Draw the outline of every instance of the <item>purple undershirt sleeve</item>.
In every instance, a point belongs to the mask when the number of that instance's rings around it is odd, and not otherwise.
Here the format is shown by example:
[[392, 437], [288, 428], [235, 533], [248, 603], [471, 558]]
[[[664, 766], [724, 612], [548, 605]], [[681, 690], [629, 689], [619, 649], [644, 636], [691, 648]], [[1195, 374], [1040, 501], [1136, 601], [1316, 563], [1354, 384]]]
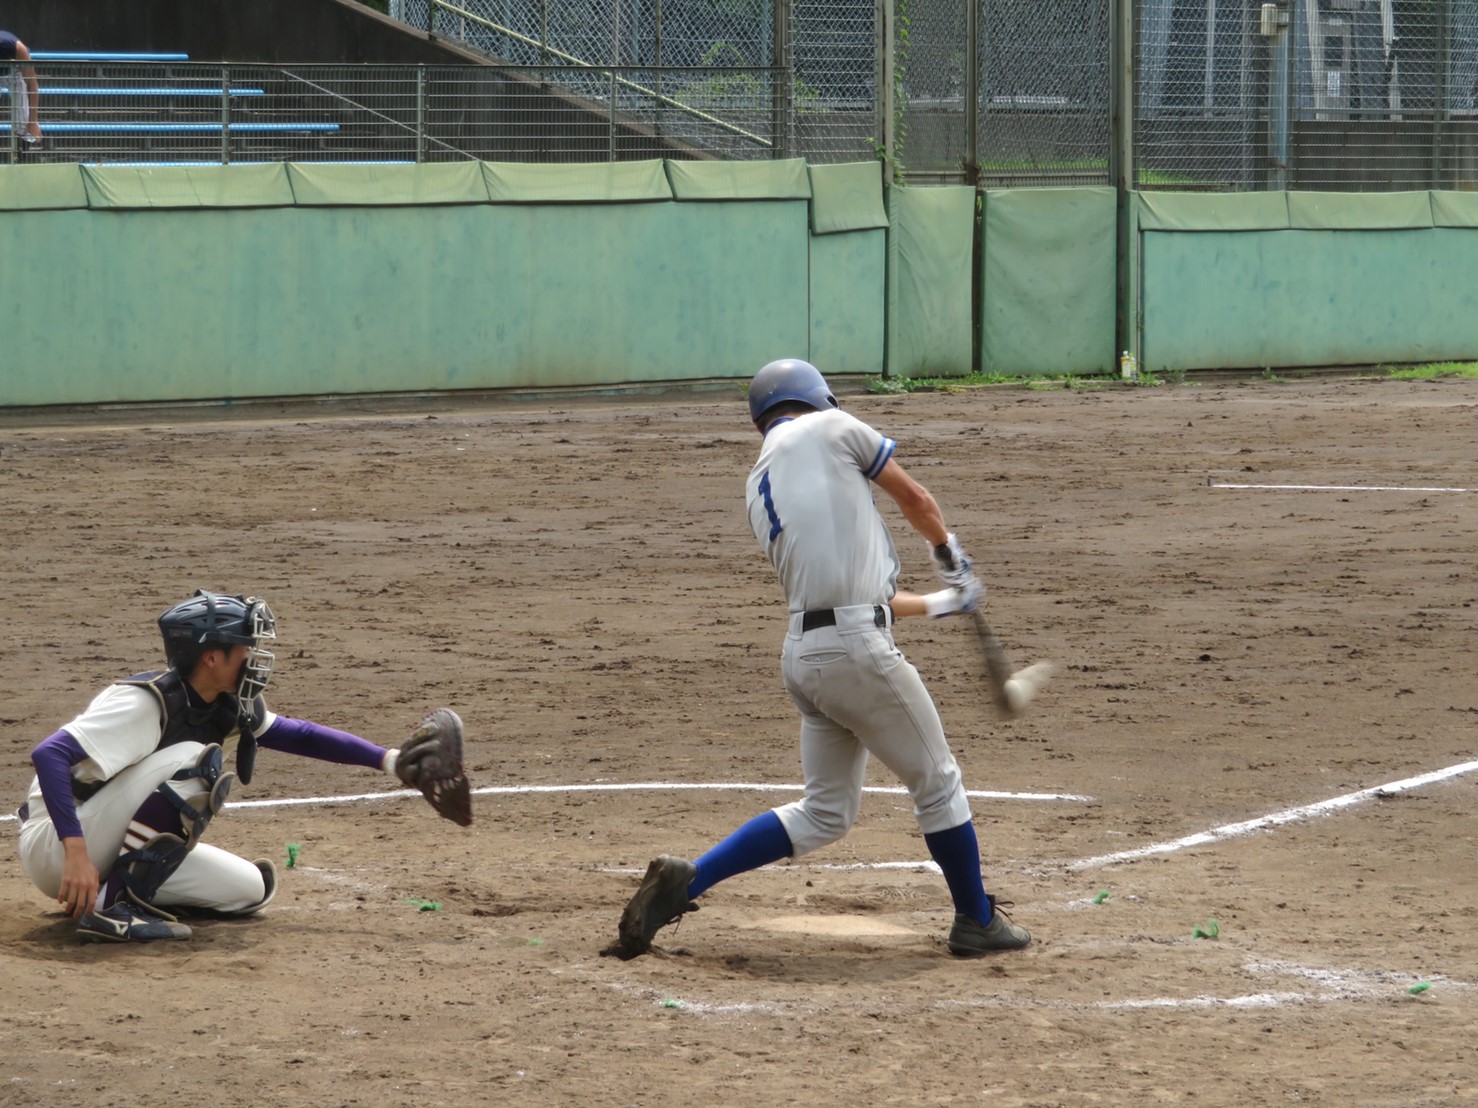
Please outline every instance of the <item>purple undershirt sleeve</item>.
[[258, 740], [259, 746], [345, 765], [357, 765], [378, 770], [382, 765], [386, 750], [356, 735], [326, 727], [313, 722], [279, 715], [268, 729]]
[[36, 770], [43, 799], [59, 839], [82, 836], [82, 830], [77, 816], [72, 784], [71, 768], [88, 757], [76, 739], [63, 729], [41, 742], [31, 753], [31, 761]]

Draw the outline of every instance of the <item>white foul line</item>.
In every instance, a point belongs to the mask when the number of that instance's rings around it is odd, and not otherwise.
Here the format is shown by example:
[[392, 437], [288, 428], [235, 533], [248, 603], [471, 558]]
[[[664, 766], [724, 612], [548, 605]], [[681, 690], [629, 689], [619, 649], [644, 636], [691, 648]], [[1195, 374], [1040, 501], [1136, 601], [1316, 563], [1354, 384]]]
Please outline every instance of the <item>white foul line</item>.
[[[483, 786], [472, 790], [474, 795], [521, 795], [608, 792], [745, 791], [801, 793], [804, 786], [797, 784], [637, 782], [558, 785]], [[322, 797], [276, 798], [226, 803], [226, 808], [259, 808], [359, 802], [420, 797], [416, 790], [394, 790], [384, 792]], [[986, 791], [966, 791], [970, 798], [1007, 800], [1092, 802], [1093, 797], [1064, 793], [1021, 793]], [[906, 795], [906, 789], [899, 787], [864, 787], [864, 793]]]
[[[636, 782], [559, 785], [532, 785], [486, 786], [472, 790], [474, 795], [516, 795], [612, 792], [743, 791], [801, 793], [805, 788], [800, 784]], [[286, 807], [377, 801], [420, 797], [417, 790], [391, 790], [380, 792], [330, 796], [275, 798], [229, 802], [224, 806], [229, 809]], [[966, 795], [971, 798], [999, 800], [1093, 802], [1092, 796], [1063, 793], [1031, 793], [971, 790]], [[907, 795], [905, 788], [873, 786], [863, 788], [864, 793], [891, 795]], [[0, 822], [16, 821], [15, 814], [0, 815]]]
[[1312, 804], [1289, 809], [1242, 822], [1224, 825], [1171, 841], [1131, 850], [1084, 859], [1069, 864], [1068, 870], [1077, 871], [1178, 851], [1185, 848], [1214, 842], [1297, 821], [1352, 806], [1377, 797], [1394, 795], [1478, 770], [1478, 761], [1471, 761], [1421, 775], [1362, 790]]
[[1478, 493], [1478, 489], [1457, 487], [1364, 486], [1326, 485], [1213, 483], [1208, 479], [1208, 487], [1222, 489], [1253, 490], [1331, 491], [1349, 491], [1353, 492], [1370, 491], [1433, 493]]

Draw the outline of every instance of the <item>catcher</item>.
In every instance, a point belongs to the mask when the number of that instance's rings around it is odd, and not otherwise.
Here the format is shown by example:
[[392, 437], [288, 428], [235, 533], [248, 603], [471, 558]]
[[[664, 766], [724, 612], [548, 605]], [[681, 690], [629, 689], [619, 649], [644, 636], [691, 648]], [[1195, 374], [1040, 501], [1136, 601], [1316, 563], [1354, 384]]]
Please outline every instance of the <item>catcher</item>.
[[[401, 748], [388, 750], [358, 736], [269, 711], [262, 698], [275, 658], [263, 645], [276, 638], [275, 619], [263, 599], [199, 592], [159, 616], [168, 669], [129, 677], [104, 688], [81, 714], [37, 746], [30, 757], [37, 773], [20, 811], [20, 862], [32, 882], [76, 920], [79, 936], [86, 941], [136, 942], [188, 939], [192, 931], [176, 918], [183, 913], [236, 917], [257, 913], [271, 901], [277, 888], [276, 868], [269, 860], [250, 861], [200, 841], [213, 817], [219, 813], [235, 780], [250, 783], [258, 746], [337, 763], [379, 769], [422, 791], [437, 813], [464, 826], [471, 823], [470, 789], [462, 764], [462, 723], [453, 711], [441, 708], [427, 716]], [[235, 746], [234, 774], [225, 770], [225, 746]]]

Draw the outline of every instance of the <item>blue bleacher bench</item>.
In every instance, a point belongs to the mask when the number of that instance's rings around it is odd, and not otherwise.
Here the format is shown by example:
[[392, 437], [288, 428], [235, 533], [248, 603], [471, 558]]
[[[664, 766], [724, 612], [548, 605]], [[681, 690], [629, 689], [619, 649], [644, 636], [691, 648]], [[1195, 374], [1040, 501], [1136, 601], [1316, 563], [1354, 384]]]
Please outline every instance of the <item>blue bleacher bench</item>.
[[[267, 165], [284, 164], [281, 159], [264, 161], [252, 160], [239, 160], [226, 163], [215, 160], [168, 161], [81, 162], [87, 166], [105, 168], [187, 168], [224, 166]], [[415, 161], [394, 159], [322, 160], [305, 161], [294, 157], [293, 163], [300, 165], [360, 165], [371, 166], [394, 165], [414, 165]]]
[[[219, 123], [116, 123], [68, 122], [50, 123], [42, 121], [43, 133], [49, 137], [97, 135], [172, 135], [219, 134], [224, 126]], [[268, 123], [233, 123], [228, 127], [232, 134], [327, 134], [339, 131], [339, 123], [321, 122], [310, 123], [272, 122]]]
[[130, 53], [81, 51], [83, 52], [30, 51], [31, 60], [42, 61], [72, 61], [95, 62], [134, 61], [147, 62], [187, 62], [190, 56], [186, 53]]
[[[130, 96], [160, 98], [219, 97], [223, 91], [219, 87], [177, 88], [87, 87], [66, 87], [41, 85], [39, 89], [41, 96], [103, 97], [110, 98]], [[258, 88], [229, 88], [227, 93], [234, 97], [253, 97], [265, 95], [265, 91]], [[10, 91], [8, 86], [0, 86], [0, 97], [8, 97]]]

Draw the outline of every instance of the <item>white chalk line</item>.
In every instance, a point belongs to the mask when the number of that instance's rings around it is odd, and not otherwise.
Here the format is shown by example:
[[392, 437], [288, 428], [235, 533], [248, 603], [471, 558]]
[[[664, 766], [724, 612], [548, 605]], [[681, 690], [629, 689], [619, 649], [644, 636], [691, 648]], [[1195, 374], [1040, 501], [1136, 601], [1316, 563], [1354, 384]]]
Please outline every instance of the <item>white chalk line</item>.
[[1340, 1002], [1386, 999], [1422, 983], [1444, 991], [1472, 992], [1478, 985], [1439, 974], [1419, 975], [1405, 972], [1321, 969], [1288, 962], [1248, 962], [1242, 968], [1251, 974], [1300, 978], [1313, 983], [1317, 991], [1265, 991], [1222, 997], [1204, 994], [1187, 997], [1169, 997], [1129, 998], [1088, 1002], [1076, 1002], [1034, 998], [1024, 999], [994, 996], [940, 1002], [940, 1007], [1046, 1007], [1090, 1011], [1116, 1011], [1231, 1008], [1267, 1008], [1298, 1004]]
[[[710, 791], [738, 791], [802, 793], [804, 786], [796, 784], [637, 782], [558, 785], [484, 786], [472, 790], [473, 794], [503, 796], [593, 793]], [[226, 808], [261, 808], [350, 803], [421, 797], [416, 790], [393, 790], [384, 792], [331, 796], [284, 798], [228, 802]], [[967, 791], [967, 796], [976, 799], [1092, 803], [1094, 798], [1077, 794], [985, 791]], [[907, 790], [901, 787], [876, 786], [863, 788], [864, 793], [891, 795], [907, 795]]]
[[1478, 771], [1478, 761], [1470, 761], [1421, 775], [1361, 790], [1319, 802], [1288, 809], [1245, 821], [1225, 825], [1170, 841], [1139, 848], [1079, 860], [1068, 865], [1070, 871], [1080, 871], [1177, 851], [1244, 835], [1340, 810], [1378, 797], [1395, 795], [1472, 772]]
[[[1166, 996], [1079, 1001], [1033, 995], [1008, 996], [995, 992], [970, 998], [937, 1000], [926, 1007], [937, 1009], [1040, 1009], [1082, 1012], [1155, 1011], [1198, 1009], [1263, 1009], [1305, 1004], [1374, 1001], [1410, 996], [1411, 987], [1424, 983], [1439, 992], [1474, 992], [1478, 984], [1438, 974], [1421, 975], [1403, 972], [1325, 969], [1288, 962], [1250, 962], [1241, 967], [1245, 972], [1264, 977], [1292, 977], [1312, 984], [1312, 989], [1279, 989], [1224, 996], [1206, 994], [1178, 997]], [[744, 1016], [760, 1013], [780, 1016], [811, 1013], [816, 1008], [796, 1001], [714, 1002], [677, 993], [658, 992], [647, 986], [634, 987], [619, 981], [606, 981], [608, 988], [647, 1000], [655, 1006], [700, 1016]], [[834, 1010], [847, 1002], [842, 998], [828, 998], [827, 1010]], [[877, 1000], [862, 998], [853, 1007], [872, 1007]]]
[[1291, 484], [1261, 484], [1215, 483], [1208, 481], [1208, 487], [1219, 489], [1242, 490], [1321, 491], [1362, 492], [1378, 491], [1383, 492], [1446, 493], [1478, 493], [1478, 489], [1458, 487], [1379, 486], [1317, 485]]

